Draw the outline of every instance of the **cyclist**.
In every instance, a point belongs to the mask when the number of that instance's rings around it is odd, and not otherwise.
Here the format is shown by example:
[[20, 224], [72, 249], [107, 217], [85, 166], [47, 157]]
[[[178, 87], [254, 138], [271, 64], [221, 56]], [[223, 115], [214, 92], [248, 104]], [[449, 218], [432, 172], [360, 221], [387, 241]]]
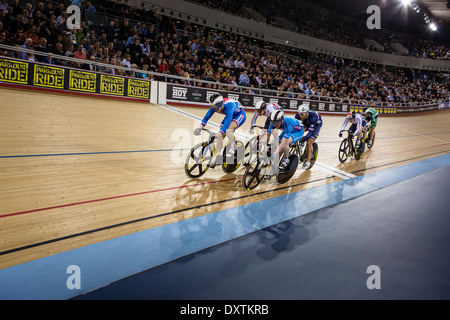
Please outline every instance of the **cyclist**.
[[269, 143], [271, 132], [272, 134], [273, 129], [279, 129], [283, 131], [279, 136], [279, 144], [275, 151], [270, 155], [273, 157], [276, 155], [282, 154], [282, 160], [279, 168], [284, 171], [285, 171], [289, 164], [289, 146], [293, 143], [297, 142], [303, 137], [304, 131], [302, 124], [296, 119], [291, 117], [285, 117], [284, 112], [280, 110], [277, 110], [271, 113], [271, 125], [269, 125], [267, 142]]
[[268, 129], [270, 125], [270, 117], [271, 113], [275, 110], [283, 110], [282, 107], [275, 103], [267, 103], [262, 100], [260, 100], [256, 102], [255, 107], [255, 112], [253, 117], [251, 121], [251, 125], [250, 134], [253, 134], [254, 130], [253, 129], [259, 116], [263, 116], [267, 117], [264, 128]]
[[216, 135], [216, 140], [217, 142], [216, 147], [219, 153], [217, 157], [212, 161], [210, 166], [213, 167], [216, 165], [216, 159], [222, 159], [222, 147], [223, 139], [226, 135], [230, 142], [229, 154], [233, 156], [236, 149], [236, 145], [234, 131], [244, 123], [246, 119], [246, 114], [243, 108], [238, 101], [232, 99], [226, 98], [219, 94], [216, 93], [211, 95], [209, 100], [210, 108], [202, 120], [200, 127], [194, 130], [194, 135], [200, 135], [202, 129], [213, 115], [216, 112], [226, 115], [221, 124], [219, 132]]
[[357, 142], [356, 140], [355, 150], [359, 147], [363, 129], [364, 129], [366, 125], [366, 121], [361, 114], [354, 111], [348, 113], [339, 134], [339, 137], [342, 137], [342, 132], [350, 121], [351, 125], [349, 128], [349, 134], [352, 133], [352, 134], [357, 136]]
[[309, 132], [302, 139], [302, 141], [306, 141], [307, 145], [307, 150], [306, 157], [303, 164], [303, 169], [307, 170], [310, 166], [310, 159], [312, 155], [313, 149], [313, 144], [318, 137], [321, 128], [323, 123], [321, 117], [321, 116], [318, 112], [309, 110], [309, 106], [307, 104], [303, 104], [298, 107], [298, 112], [295, 116], [296, 119], [301, 120], [304, 127]]
[[368, 124], [370, 120], [370, 123], [369, 130], [371, 130], [369, 136], [368, 146], [370, 147], [372, 146], [373, 138], [375, 134], [375, 129], [377, 125], [378, 117], [378, 112], [376, 109], [372, 108], [367, 108], [362, 114]]

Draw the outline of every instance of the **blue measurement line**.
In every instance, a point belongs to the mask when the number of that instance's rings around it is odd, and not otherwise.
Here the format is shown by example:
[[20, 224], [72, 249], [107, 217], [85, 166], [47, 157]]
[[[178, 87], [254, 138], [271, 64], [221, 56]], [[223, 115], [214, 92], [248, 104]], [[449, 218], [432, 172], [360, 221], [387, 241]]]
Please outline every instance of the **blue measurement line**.
[[157, 150], [142, 150], [120, 151], [113, 151], [97, 152], [75, 153], [69, 153], [49, 154], [45, 154], [23, 155], [16, 155], [4, 156], [0, 156], [0, 159], [15, 158], [19, 158], [40, 157], [65, 156], [82, 155], [90, 155], [111, 154], [132, 153], [138, 153], [159, 152], [167, 152], [178, 151], [191, 150], [189, 149], [161, 149]]
[[[181, 148], [177, 149], [166, 149], [144, 150], [117, 151], [94, 152], [74, 153], [43, 154], [21, 155], [12, 155], [0, 156], [0, 159], [19, 158], [44, 157], [61, 156], [69, 156], [78, 155], [76, 156], [85, 155], [90, 155], [113, 154], [139, 153], [160, 152], [165, 152], [180, 151], [191, 150], [191, 148]], [[444, 133], [427, 134], [417, 135], [394, 136], [390, 137], [377, 137], [377, 140], [385, 139], [389, 139], [404, 138], [418, 136], [430, 136], [450, 133], [449, 131]], [[342, 138], [337, 140], [317, 141], [317, 143], [337, 143], [342, 141]]]

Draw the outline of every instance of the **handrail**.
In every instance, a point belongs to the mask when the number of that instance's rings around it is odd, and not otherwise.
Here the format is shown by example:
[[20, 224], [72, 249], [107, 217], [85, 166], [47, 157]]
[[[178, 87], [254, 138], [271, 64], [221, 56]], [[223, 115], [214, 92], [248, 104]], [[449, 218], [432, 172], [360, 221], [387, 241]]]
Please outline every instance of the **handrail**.
[[[193, 82], [195, 87], [200, 83], [207, 85], [217, 85], [214, 89], [239, 92], [243, 92], [275, 97], [283, 97], [320, 102], [329, 102], [344, 103], [362, 105], [385, 106], [400, 106], [415, 107], [426, 106], [442, 102], [447, 102], [447, 100], [435, 100], [433, 101], [407, 104], [401, 103], [377, 103], [369, 101], [352, 99], [320, 96], [313, 96], [313, 99], [305, 93], [299, 93], [260, 88], [254, 88], [215, 82], [198, 79], [182, 77], [180, 76], [149, 71], [108, 64], [87, 60], [83, 60], [76, 58], [64, 56], [52, 53], [43, 52], [24, 48], [17, 46], [12, 46], [0, 44], [0, 48], [3, 49], [12, 51], [30, 53], [37, 55], [50, 57], [53, 59], [58, 59], [73, 62], [79, 64], [86, 64], [114, 69], [119, 69], [127, 72], [142, 73], [151, 76], [148, 80], [156, 80], [152, 78], [157, 77], [165, 81], [168, 79], [180, 80], [186, 82]], [[11, 56], [0, 56], [0, 58], [12, 58], [22, 60], [24, 60], [17, 57]]]

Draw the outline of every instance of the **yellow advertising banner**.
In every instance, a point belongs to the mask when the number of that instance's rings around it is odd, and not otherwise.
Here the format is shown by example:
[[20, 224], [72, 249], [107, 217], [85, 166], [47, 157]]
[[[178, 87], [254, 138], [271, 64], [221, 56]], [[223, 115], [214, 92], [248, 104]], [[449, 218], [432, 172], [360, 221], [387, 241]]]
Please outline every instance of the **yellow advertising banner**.
[[129, 79], [128, 82], [128, 96], [133, 97], [141, 98], [145, 98], [148, 99], [150, 95], [150, 82], [148, 81]]
[[100, 84], [100, 93], [105, 94], [110, 94], [123, 96], [125, 93], [125, 79], [120, 77], [109, 76], [105, 75], [101, 75]]
[[0, 59], [0, 81], [2, 81], [23, 84], [28, 84], [28, 63], [11, 60]]
[[64, 76], [65, 70], [61, 68], [57, 68], [35, 64], [34, 67], [34, 85], [53, 88], [64, 89]]
[[68, 89], [71, 90], [83, 91], [92, 92], [96, 93], [96, 74], [94, 73], [84, 72], [82, 71], [70, 70], [69, 81], [69, 85]]

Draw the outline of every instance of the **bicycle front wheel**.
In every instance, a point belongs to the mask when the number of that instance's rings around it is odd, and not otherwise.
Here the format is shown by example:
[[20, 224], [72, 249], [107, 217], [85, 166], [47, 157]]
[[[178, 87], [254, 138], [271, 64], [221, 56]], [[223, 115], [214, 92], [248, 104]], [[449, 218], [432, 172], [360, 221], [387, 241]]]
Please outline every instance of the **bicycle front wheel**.
[[186, 159], [185, 166], [185, 172], [188, 177], [193, 178], [197, 178], [201, 176], [206, 173], [213, 158], [213, 149], [211, 145], [205, 142], [203, 142], [193, 147], [188, 155]]
[[348, 159], [350, 152], [350, 146], [348, 141], [348, 137], [341, 142], [338, 153], [338, 157], [340, 162], [343, 163]]
[[242, 179], [242, 183], [245, 190], [251, 190], [257, 187], [268, 173], [269, 172], [268, 167], [268, 161], [258, 158], [257, 158], [251, 163], [250, 163], [245, 172]]
[[254, 137], [248, 141], [245, 146], [245, 152], [243, 162], [244, 165], [247, 166], [251, 163], [258, 157], [261, 150], [260, 149], [261, 147], [259, 142], [258, 137]]

